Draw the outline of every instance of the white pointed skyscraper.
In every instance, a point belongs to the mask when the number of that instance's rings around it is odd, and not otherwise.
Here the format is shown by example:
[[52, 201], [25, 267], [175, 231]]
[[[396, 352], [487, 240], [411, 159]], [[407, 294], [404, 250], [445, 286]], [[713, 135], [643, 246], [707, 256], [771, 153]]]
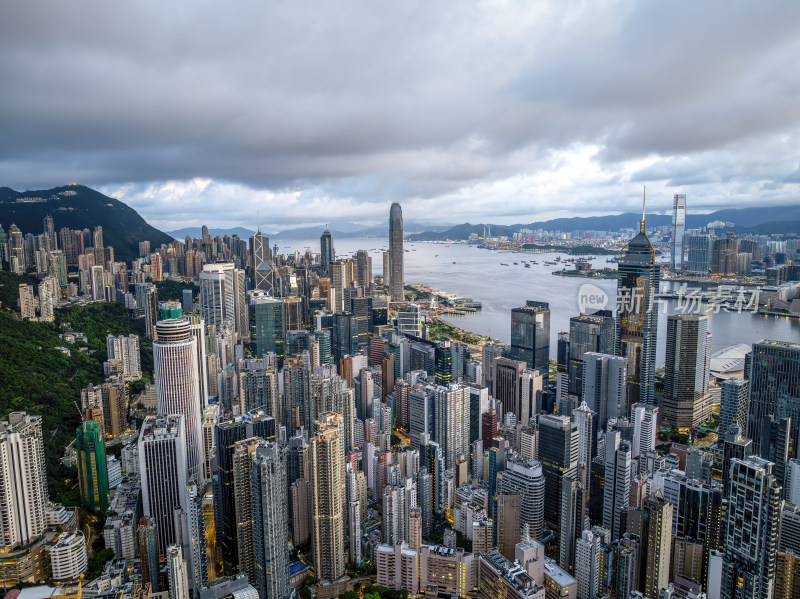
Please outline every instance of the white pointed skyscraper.
[[390, 302], [403, 302], [404, 300], [403, 248], [403, 223], [402, 210], [400, 204], [395, 202], [391, 205], [390, 214], [389, 239], [389, 248], [391, 272], [390, 281]]

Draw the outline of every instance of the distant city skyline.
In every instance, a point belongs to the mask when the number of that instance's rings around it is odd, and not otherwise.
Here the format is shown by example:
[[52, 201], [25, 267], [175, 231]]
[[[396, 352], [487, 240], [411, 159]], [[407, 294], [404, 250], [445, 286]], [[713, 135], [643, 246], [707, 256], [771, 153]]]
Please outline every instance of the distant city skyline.
[[2, 81], [0, 185], [32, 190], [77, 181], [125, 201], [163, 231], [205, 222], [224, 226], [254, 225], [257, 210], [270, 230], [339, 218], [368, 223], [382, 221], [386, 205], [400, 201], [408, 219], [510, 223], [531, 220], [637, 210], [640, 185], [647, 184], [651, 210], [668, 213], [674, 194], [687, 194], [687, 211], [796, 202], [800, 173], [794, 151], [800, 141], [800, 110], [793, 58], [798, 55], [800, 8], [796, 3], [723, 5], [682, 2], [645, 4], [488, 3], [446, 10], [426, 4], [340, 6], [333, 2], [285, 7], [246, 2], [235, 11], [223, 6], [108, 5], [90, 0], [85, 11], [30, 2], [9, 5], [0, 27]]

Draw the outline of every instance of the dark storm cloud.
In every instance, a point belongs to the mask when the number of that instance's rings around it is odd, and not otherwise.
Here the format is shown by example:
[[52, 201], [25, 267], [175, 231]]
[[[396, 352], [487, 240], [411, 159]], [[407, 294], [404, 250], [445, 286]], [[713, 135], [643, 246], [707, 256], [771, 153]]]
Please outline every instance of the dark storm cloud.
[[275, 227], [334, 216], [365, 221], [384, 219], [390, 201], [400, 200], [424, 217], [452, 219], [454, 210], [468, 218], [535, 219], [548, 212], [623, 210], [635, 205], [639, 182], [648, 183], [658, 206], [680, 187], [698, 207], [792, 201], [796, 196], [800, 126], [800, 4], [790, 1], [761, 4], [742, 2], [582, 2], [382, 3], [324, 1], [283, 3], [243, 2], [14, 2], [4, 5], [0, 30], [0, 184], [29, 188], [79, 181], [118, 195], [164, 228], [193, 219], [248, 223], [257, 209], [266, 210]]

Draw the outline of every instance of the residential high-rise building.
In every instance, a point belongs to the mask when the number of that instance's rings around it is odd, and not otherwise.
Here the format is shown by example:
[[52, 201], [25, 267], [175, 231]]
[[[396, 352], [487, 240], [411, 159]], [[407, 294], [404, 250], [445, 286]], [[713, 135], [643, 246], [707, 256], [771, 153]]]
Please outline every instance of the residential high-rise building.
[[289, 583], [288, 522], [286, 483], [286, 452], [275, 443], [261, 441], [255, 448], [252, 458], [251, 480], [252, 512], [255, 545], [254, 550], [255, 575], [250, 580], [259, 592], [260, 596], [281, 599], [288, 599], [292, 594], [292, 589]]
[[335, 259], [335, 254], [332, 236], [326, 225], [326, 227], [320, 238], [320, 261], [321, 273], [327, 276], [330, 272], [330, 265]]
[[446, 387], [439, 386], [436, 390], [436, 398], [434, 402], [435, 412], [435, 437], [442, 449], [446, 470], [454, 467], [459, 456], [468, 456], [469, 452], [470, 412], [470, 388], [460, 382]]
[[153, 343], [154, 376], [156, 388], [156, 407], [158, 414], [167, 415], [181, 414], [185, 432], [187, 465], [189, 476], [201, 485], [204, 483], [204, 459], [201, 412], [203, 405], [200, 396], [197, 353], [197, 343], [191, 332], [191, 322], [184, 318], [159, 321], [156, 326], [157, 338]]
[[[495, 545], [502, 555], [509, 559], [513, 559], [516, 545], [521, 541], [521, 505], [522, 497], [519, 492], [505, 492], [501, 491], [496, 494], [496, 517], [495, 521], [496, 541]], [[508, 488], [516, 486], [517, 480], [509, 480]], [[543, 507], [543, 484], [539, 499]], [[515, 479], [513, 473], [510, 478]]]
[[686, 198], [685, 194], [675, 194], [673, 204], [672, 227], [670, 246], [670, 268], [673, 270], [682, 270], [683, 264], [683, 240], [685, 231], [686, 211]]
[[20, 308], [20, 317], [23, 319], [28, 319], [32, 320], [36, 318], [36, 304], [34, 296], [33, 285], [25, 284], [20, 283], [18, 287], [18, 292]]
[[253, 512], [253, 491], [251, 483], [251, 474], [254, 451], [262, 439], [256, 437], [251, 437], [235, 442], [232, 460], [233, 470], [233, 490], [235, 499], [236, 542], [238, 571], [247, 575], [249, 580], [255, 580], [257, 568], [255, 561], [255, 518]]
[[141, 367], [139, 337], [133, 334], [126, 336], [115, 336], [110, 334], [106, 337], [107, 355], [109, 360], [115, 359], [121, 361], [123, 368], [123, 377], [127, 380], [133, 380], [141, 378]]
[[336, 580], [344, 574], [345, 557], [344, 536], [344, 518], [346, 501], [345, 482], [345, 466], [344, 427], [342, 415], [336, 413], [328, 412], [319, 415], [319, 419], [315, 423], [315, 432], [311, 440], [312, 482], [313, 491], [312, 508], [312, 554], [318, 580]]
[[142, 489], [142, 513], [150, 518], [154, 522], [158, 556], [166, 556], [167, 547], [175, 542], [176, 534], [174, 511], [178, 509], [187, 510], [185, 489], [187, 484], [186, 429], [183, 423], [184, 416], [177, 414], [167, 416], [145, 417], [138, 440], [139, 466]]
[[777, 419], [786, 416], [791, 417], [790, 435], [797, 447], [798, 431], [800, 427], [800, 343], [784, 341], [765, 340], [754, 344], [751, 356], [749, 380], [750, 388], [747, 424], [747, 436], [753, 440], [755, 454], [764, 456], [764, 449], [767, 445], [763, 437], [763, 420], [771, 414]]
[[639, 232], [622, 250], [618, 266], [617, 299], [618, 307], [616, 318], [615, 354], [628, 358], [628, 399], [631, 404], [639, 402], [649, 404], [655, 404], [654, 392], [657, 330], [657, 308], [656, 295], [659, 291], [660, 269], [655, 261], [655, 251], [646, 233], [646, 223], [643, 211]]
[[690, 314], [672, 314], [667, 319], [666, 370], [664, 380], [664, 396], [661, 411], [662, 418], [665, 423], [682, 428], [690, 428], [699, 425], [708, 418], [710, 411], [710, 398], [708, 392], [711, 345], [711, 334], [709, 330], [709, 319], [708, 315]]
[[598, 431], [605, 430], [607, 423], [610, 419], [623, 418], [627, 416], [629, 407], [627, 378], [628, 368], [628, 358], [590, 352], [584, 355], [583, 386], [582, 399], [596, 415], [596, 427]]
[[538, 370], [543, 377], [543, 389], [547, 389], [549, 381], [550, 325], [550, 311], [548, 302], [528, 300], [525, 306], [511, 310], [511, 340], [510, 357], [514, 360], [525, 362], [532, 369]]
[[169, 599], [189, 599], [189, 584], [187, 562], [183, 555], [182, 549], [180, 545], [170, 545], [167, 549], [167, 566], [169, 590]]
[[390, 287], [390, 302], [404, 302], [404, 265], [403, 242], [403, 223], [402, 210], [400, 204], [395, 202], [390, 209], [389, 238], [390, 268], [391, 266]]
[[577, 599], [594, 599], [600, 592], [601, 548], [602, 538], [589, 530], [584, 530], [581, 536], [576, 542], [574, 576], [578, 583], [577, 587]]
[[737, 274], [738, 266], [738, 239], [733, 233], [729, 233], [724, 237], [714, 239], [712, 243], [711, 256], [711, 275], [733, 276]]
[[562, 481], [566, 478], [577, 480], [578, 452], [578, 433], [577, 426], [567, 416], [543, 415], [539, 417], [539, 456], [545, 480], [545, 491], [544, 514], [545, 520], [554, 530], [558, 530], [561, 521], [562, 493]]
[[82, 503], [85, 508], [96, 514], [104, 514], [108, 508], [109, 502], [109, 485], [106, 456], [102, 430], [96, 422], [89, 420], [84, 422], [77, 428], [76, 441], [76, 447], [78, 470], [78, 477]]
[[6, 420], [0, 421], [0, 480], [4, 481], [0, 487], [0, 547], [13, 548], [30, 543], [42, 535], [47, 525], [45, 510], [48, 498], [41, 416], [33, 416], [23, 412], [11, 412]]
[[672, 535], [673, 505], [662, 496], [653, 494], [645, 498], [643, 505], [642, 527], [643, 533], [642, 537], [645, 550], [645, 554], [643, 562], [644, 576], [639, 580], [644, 579], [643, 594], [647, 597], [658, 597], [660, 590], [666, 588], [669, 582]]
[[721, 592], [721, 597], [728, 599], [765, 599], [773, 596], [775, 581], [780, 519], [783, 502], [781, 498], [782, 488], [773, 474], [773, 464], [758, 457], [752, 457], [742, 460], [735, 458], [731, 460], [731, 471], [725, 494], [727, 501], [727, 513], [724, 525], [724, 539]]

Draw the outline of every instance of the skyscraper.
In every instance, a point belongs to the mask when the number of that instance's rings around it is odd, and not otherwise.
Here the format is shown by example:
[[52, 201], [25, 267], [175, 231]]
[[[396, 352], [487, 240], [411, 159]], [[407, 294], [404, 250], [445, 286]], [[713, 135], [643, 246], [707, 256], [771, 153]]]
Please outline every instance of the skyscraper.
[[261, 358], [268, 352], [275, 352], [278, 368], [282, 367], [285, 356], [285, 338], [284, 305], [283, 299], [270, 297], [262, 292], [251, 292], [250, 297], [250, 308], [254, 325], [253, 335], [256, 343], [256, 357]]
[[675, 194], [673, 204], [672, 227], [672, 236], [670, 244], [670, 268], [673, 270], [682, 270], [683, 264], [683, 239], [685, 231], [686, 209], [686, 198], [685, 194]]
[[731, 470], [725, 495], [728, 502], [725, 526], [721, 592], [721, 597], [725, 599], [765, 599], [773, 596], [774, 590], [780, 519], [783, 502], [781, 498], [782, 489], [772, 472], [773, 464], [758, 457], [752, 457], [742, 460], [735, 458], [731, 460]]
[[269, 238], [261, 233], [261, 229], [259, 224], [256, 234], [250, 239], [251, 253], [251, 259], [253, 271], [253, 289], [263, 291], [268, 295], [272, 295], [274, 286], [273, 276], [273, 271], [271, 265], [271, 251], [269, 245]]
[[550, 311], [548, 302], [528, 300], [525, 306], [511, 310], [511, 348], [510, 357], [514, 360], [526, 362], [529, 368], [538, 370], [543, 377], [543, 389], [547, 389], [549, 381], [550, 322]]
[[326, 227], [320, 238], [320, 261], [321, 273], [324, 275], [329, 275], [330, 271], [330, 265], [335, 259], [335, 254], [332, 236], [326, 225]]
[[629, 506], [632, 475], [631, 446], [629, 442], [621, 440], [621, 433], [617, 429], [606, 432], [604, 454], [605, 460], [603, 514], [603, 526], [611, 532], [614, 539], [619, 538], [623, 531], [620, 530], [620, 512]]
[[31, 416], [24, 412], [12, 412], [7, 419], [0, 422], [0, 476], [4, 482], [0, 487], [0, 547], [11, 548], [27, 544], [36, 539], [44, 532], [47, 525], [45, 511], [48, 495], [42, 432], [42, 420], [40, 416]]
[[275, 443], [261, 441], [256, 447], [252, 459], [251, 481], [252, 511], [254, 526], [254, 561], [256, 566], [255, 577], [250, 581], [259, 592], [260, 596], [278, 599], [288, 599], [292, 594], [292, 589], [289, 583], [288, 534], [288, 520], [286, 482], [286, 452]]
[[791, 437], [797, 447], [798, 432], [800, 416], [800, 343], [767, 340], [753, 344], [749, 381], [750, 385], [749, 408], [747, 420], [747, 436], [753, 440], [755, 454], [763, 455], [764, 447], [762, 429], [763, 419], [769, 415], [774, 415], [776, 419], [787, 416], [791, 417]]
[[569, 394], [581, 396], [583, 391], [583, 361], [585, 353], [590, 352], [605, 354], [613, 354], [614, 348], [615, 323], [612, 316], [604, 314], [581, 315], [570, 318], [569, 346], [567, 368]]
[[583, 382], [583, 400], [596, 415], [596, 430], [605, 430], [608, 419], [623, 418], [627, 416], [629, 403], [627, 394], [628, 388], [627, 381], [628, 359], [623, 357], [589, 352], [584, 355]]
[[204, 459], [201, 412], [203, 404], [200, 397], [197, 352], [197, 343], [191, 332], [191, 322], [187, 319], [170, 319], [157, 322], [157, 340], [153, 342], [154, 377], [156, 388], [156, 406], [158, 414], [165, 415], [181, 414], [185, 432], [187, 465], [190, 478], [194, 479], [201, 486], [204, 482]]
[[599, 593], [600, 587], [601, 537], [595, 534], [590, 530], [584, 530], [580, 538], [576, 541], [575, 558], [575, 577], [578, 583], [577, 599], [594, 599]]
[[664, 380], [664, 395], [661, 414], [664, 422], [682, 428], [688, 428], [699, 425], [708, 418], [710, 409], [710, 399], [708, 391], [711, 345], [711, 334], [709, 330], [709, 319], [708, 315], [690, 314], [672, 314], [667, 319], [666, 370]]
[[550, 415], [541, 415], [539, 419], [539, 456], [545, 480], [545, 494], [544, 511], [545, 521], [555, 530], [559, 529], [561, 521], [562, 493], [562, 482], [566, 477], [577, 481], [578, 451], [578, 434], [577, 425], [571, 421], [569, 417]]
[[642, 534], [645, 551], [644, 568], [644, 583], [643, 594], [647, 597], [658, 597], [660, 590], [667, 587], [670, 575], [671, 542], [673, 514], [673, 505], [662, 496], [654, 494], [647, 497], [643, 503]]
[[731, 426], [737, 425], [741, 431], [746, 429], [747, 419], [747, 404], [749, 392], [749, 381], [741, 378], [733, 378], [724, 380], [721, 384], [721, 403], [720, 418], [718, 430], [720, 438], [727, 434]]
[[176, 536], [174, 509], [187, 509], [185, 488], [187, 484], [186, 451], [186, 429], [183, 424], [183, 415], [156, 416], [145, 417], [138, 441], [139, 465], [142, 489], [142, 511], [144, 515], [150, 517], [155, 524], [158, 554], [165, 558], [168, 546], [174, 543]]
[[434, 404], [436, 438], [442, 449], [446, 469], [454, 468], [458, 455], [468, 456], [469, 452], [470, 406], [470, 395], [468, 386], [460, 384], [452, 384], [447, 387], [437, 386]]
[[402, 210], [400, 204], [395, 202], [391, 207], [390, 212], [389, 235], [389, 246], [391, 273], [390, 280], [390, 301], [398, 303], [404, 301], [404, 279], [403, 230], [403, 223]]
[[655, 261], [655, 251], [646, 233], [646, 223], [643, 209], [639, 232], [622, 250], [618, 268], [617, 299], [618, 303], [615, 344], [615, 354], [628, 358], [628, 378], [629, 382], [628, 399], [631, 404], [640, 402], [650, 404], [655, 404], [654, 389], [656, 353], [657, 317], [656, 295], [659, 290], [660, 270]]
[[702, 275], [706, 275], [710, 272], [711, 266], [711, 256], [714, 236], [710, 234], [700, 232], [695, 230], [685, 236], [685, 242], [686, 258], [684, 272], [687, 274]]
[[109, 487], [105, 447], [101, 428], [96, 422], [89, 420], [84, 422], [77, 428], [76, 441], [76, 447], [79, 483], [82, 503], [87, 509], [96, 514], [104, 514], [108, 508], [109, 502], [108, 497]]
[[170, 545], [167, 551], [167, 564], [169, 588], [169, 595], [170, 599], [189, 599], [189, 585], [187, 563], [183, 555], [182, 549], [180, 545]]
[[333, 581], [344, 575], [345, 558], [344, 533], [346, 496], [345, 471], [344, 425], [341, 414], [329, 412], [321, 414], [315, 424], [315, 432], [311, 440], [312, 482], [313, 489], [312, 506], [312, 552], [317, 579]]

